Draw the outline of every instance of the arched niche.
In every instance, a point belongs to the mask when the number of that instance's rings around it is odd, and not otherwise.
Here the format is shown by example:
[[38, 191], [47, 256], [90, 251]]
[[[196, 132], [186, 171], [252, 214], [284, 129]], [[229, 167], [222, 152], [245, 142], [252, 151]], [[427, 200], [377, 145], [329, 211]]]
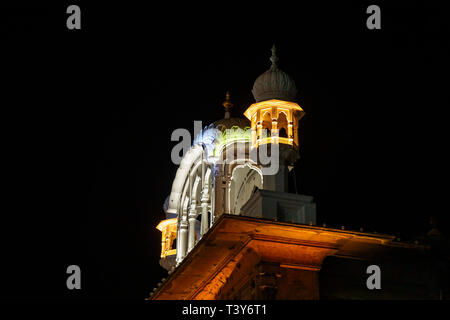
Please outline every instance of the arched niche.
[[255, 188], [262, 189], [263, 184], [263, 180], [261, 170], [250, 163], [247, 163], [242, 165], [238, 165], [233, 169], [232, 174], [230, 188], [230, 212], [237, 215], [240, 214], [241, 208], [249, 199], [254, 192]]
[[277, 122], [278, 136], [284, 138], [288, 138], [288, 121], [287, 116], [285, 112], [281, 111], [278, 116]]
[[272, 122], [271, 113], [267, 111], [263, 115], [262, 128], [262, 132], [263, 136], [269, 137], [271, 136]]

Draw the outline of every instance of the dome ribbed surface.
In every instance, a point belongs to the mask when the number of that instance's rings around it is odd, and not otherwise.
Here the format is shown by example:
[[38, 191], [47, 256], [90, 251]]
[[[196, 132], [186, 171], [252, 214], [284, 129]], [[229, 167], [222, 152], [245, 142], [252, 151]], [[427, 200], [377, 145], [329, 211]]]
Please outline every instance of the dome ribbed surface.
[[297, 91], [295, 83], [291, 77], [287, 74], [276, 67], [271, 66], [271, 68], [258, 77], [254, 83], [252, 91], [254, 97], [257, 103], [265, 100], [276, 99], [288, 101], [295, 101]]

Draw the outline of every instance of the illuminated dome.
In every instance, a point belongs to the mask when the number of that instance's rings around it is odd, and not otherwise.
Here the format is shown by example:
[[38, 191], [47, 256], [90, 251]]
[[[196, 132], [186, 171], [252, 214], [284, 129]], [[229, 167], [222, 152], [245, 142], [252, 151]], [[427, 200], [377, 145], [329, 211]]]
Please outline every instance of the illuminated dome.
[[289, 75], [279, 69], [277, 65], [278, 58], [276, 55], [276, 50], [274, 45], [272, 48], [272, 55], [270, 59], [272, 63], [270, 69], [265, 72], [256, 79], [252, 91], [254, 97], [257, 102], [273, 99], [275, 99], [294, 102], [296, 97], [297, 91], [295, 83]]

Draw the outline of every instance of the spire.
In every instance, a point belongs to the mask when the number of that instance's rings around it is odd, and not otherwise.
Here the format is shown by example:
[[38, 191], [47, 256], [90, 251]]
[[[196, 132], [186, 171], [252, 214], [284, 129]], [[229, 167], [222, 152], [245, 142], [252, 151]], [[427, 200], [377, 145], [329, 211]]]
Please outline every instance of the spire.
[[269, 69], [259, 76], [254, 83], [252, 93], [257, 103], [265, 100], [275, 99], [294, 102], [296, 97], [297, 91], [294, 80], [290, 76], [278, 68], [277, 62], [279, 60], [276, 54], [276, 48], [274, 44], [271, 49], [272, 53], [270, 60], [272, 64]]
[[222, 105], [225, 107], [225, 119], [229, 119], [230, 117], [230, 110], [233, 106], [233, 104], [230, 100], [230, 94], [228, 90], [226, 93], [226, 98]]
[[272, 56], [271, 54], [270, 61], [272, 62], [271, 69], [276, 69], [278, 68], [277, 63], [277, 62], [279, 59], [276, 55], [276, 48], [274, 43], [271, 50], [272, 52]]

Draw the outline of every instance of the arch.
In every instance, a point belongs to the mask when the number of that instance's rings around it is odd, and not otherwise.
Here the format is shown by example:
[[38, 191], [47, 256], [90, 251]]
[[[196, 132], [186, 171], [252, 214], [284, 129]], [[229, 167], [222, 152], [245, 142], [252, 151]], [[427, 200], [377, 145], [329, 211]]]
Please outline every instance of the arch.
[[[194, 179], [192, 190], [192, 195], [191, 204], [193, 200], [195, 200], [197, 206], [200, 205], [201, 193], [202, 184], [201, 183], [201, 177], [197, 175], [196, 175]], [[198, 215], [198, 212], [197, 213]]]
[[[189, 251], [198, 239], [198, 224], [193, 223], [189, 214], [194, 212], [197, 216], [200, 211], [201, 202], [202, 188], [204, 186], [203, 173], [208, 174], [208, 180], [211, 176], [211, 169], [207, 170], [210, 165], [208, 158], [206, 145], [199, 143], [190, 148], [181, 162], [172, 185], [171, 193], [169, 197], [169, 205], [166, 213], [178, 214], [177, 225], [177, 234], [176, 239], [177, 255], [176, 260], [178, 264]], [[195, 211], [190, 209], [193, 203], [195, 199]]]
[[189, 196], [188, 195], [188, 190], [189, 184], [186, 182], [183, 187], [183, 190], [180, 199], [177, 209], [178, 215], [179, 217], [183, 215], [186, 210], [187, 205], [186, 204], [188, 200]]
[[205, 186], [206, 186], [209, 188], [207, 189], [211, 189], [211, 183], [212, 171], [210, 166], [207, 166], [205, 174]]
[[190, 200], [188, 195], [184, 199], [184, 200], [182, 204], [181, 211], [181, 215], [178, 216], [186, 216], [186, 220], [187, 218], [187, 213], [189, 205]]
[[251, 169], [257, 171], [260, 175], [262, 179], [263, 176], [262, 171], [252, 159], [248, 159], [244, 164], [239, 164], [236, 162], [231, 163], [231, 170], [230, 175], [233, 176], [235, 170], [241, 168], [245, 167], [249, 167]]
[[272, 122], [271, 113], [268, 111], [266, 111], [263, 115], [262, 120], [263, 118], [262, 124], [263, 136], [264, 136], [266, 130], [267, 134], [267, 138], [271, 136]]
[[251, 163], [248, 162], [242, 165], [237, 165], [233, 168], [231, 177], [230, 194], [230, 212], [233, 214], [240, 214], [242, 206], [248, 201], [252, 194], [255, 187], [262, 189], [263, 185], [263, 178], [262, 171]]
[[234, 141], [225, 145], [221, 151], [218, 157], [218, 162], [217, 160], [216, 165], [231, 165], [237, 162], [243, 164], [248, 161], [249, 161], [250, 157], [250, 146], [249, 141]]
[[281, 137], [288, 138], [288, 122], [286, 113], [284, 111], [280, 111], [278, 116], [277, 123], [278, 134], [280, 138]]
[[[184, 182], [183, 190], [181, 194], [179, 206], [177, 210], [179, 217], [189, 214], [187, 210], [195, 199], [196, 206], [201, 206], [202, 191], [203, 187], [201, 170], [202, 160], [200, 157], [198, 161], [191, 166], [191, 169], [188, 173], [185, 181]], [[204, 183], [210, 183], [209, 179], [211, 179], [211, 169], [204, 159], [203, 162], [207, 167], [205, 171], [205, 179]], [[189, 179], [192, 179], [192, 193], [191, 195], [190, 184]], [[199, 213], [197, 209], [197, 211], [197, 216]]]
[[199, 159], [206, 158], [206, 154], [204, 149], [202, 145], [195, 145], [188, 151], [181, 162], [176, 174], [172, 187], [169, 199], [169, 207], [167, 211], [169, 213], [179, 214], [178, 209], [179, 208], [183, 190], [188, 179], [188, 175], [191, 174], [192, 166], [196, 164]]

